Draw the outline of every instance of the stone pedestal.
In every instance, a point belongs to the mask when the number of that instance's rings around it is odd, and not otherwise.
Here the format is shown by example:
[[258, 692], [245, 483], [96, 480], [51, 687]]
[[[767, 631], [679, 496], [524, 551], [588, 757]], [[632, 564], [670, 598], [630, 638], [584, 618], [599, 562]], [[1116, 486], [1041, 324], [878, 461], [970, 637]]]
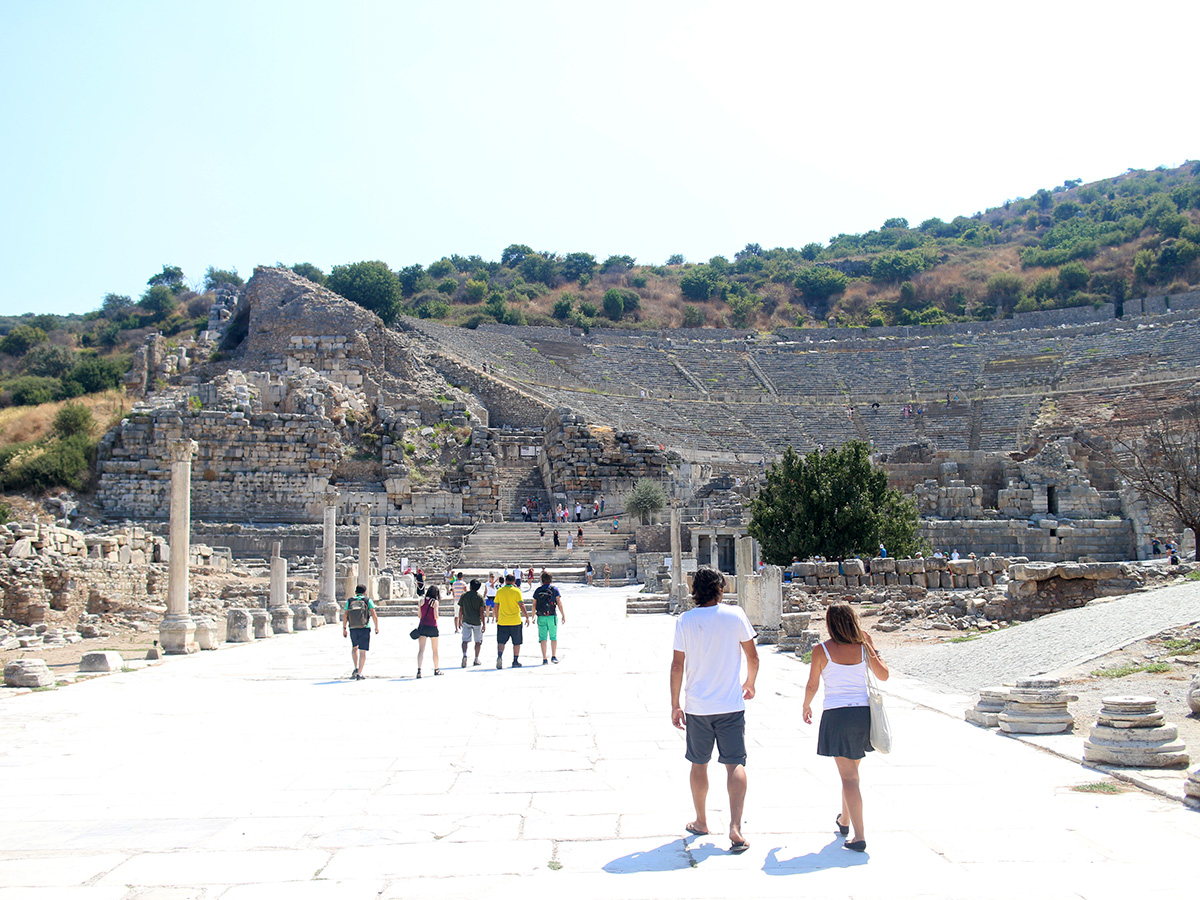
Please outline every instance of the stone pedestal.
[[322, 616], [327, 624], [337, 624], [340, 619], [341, 613], [339, 605], [335, 602], [329, 601], [322, 601], [317, 608], [317, 615]]
[[1196, 715], [1200, 715], [1200, 674], [1193, 677], [1189, 689], [1187, 699], [1188, 706], [1192, 714]]
[[415, 577], [410, 574], [404, 574], [393, 580], [394, 595], [397, 599], [408, 598], [412, 598], [416, 596], [416, 584]]
[[1194, 809], [1200, 810], [1200, 765], [1190, 771], [1184, 787], [1185, 804]]
[[377, 581], [377, 601], [381, 602], [389, 600], [393, 598], [394, 579], [390, 576], [380, 575]]
[[84, 673], [105, 673], [121, 671], [124, 666], [124, 660], [117, 651], [94, 651], [86, 654], [82, 657], [80, 664], [80, 671]]
[[160, 629], [160, 643], [164, 652], [170, 654], [196, 653], [199, 649], [194, 637], [194, 622], [188, 613], [189, 589], [190, 523], [190, 486], [192, 457], [199, 447], [194, 440], [175, 440], [170, 444], [171, 464], [169, 545], [169, 561], [167, 611]]
[[310, 630], [312, 622], [312, 610], [305, 604], [295, 604], [290, 607], [290, 611], [292, 615], [292, 629], [297, 632]]
[[217, 624], [213, 619], [205, 617], [195, 619], [195, 640], [201, 651], [216, 650], [219, 642]]
[[979, 699], [974, 707], [965, 711], [964, 717], [967, 721], [985, 728], [998, 728], [1000, 713], [1004, 711], [1007, 691], [1003, 686], [998, 686], [979, 690]]
[[271, 626], [271, 615], [269, 611], [265, 609], [250, 609], [252, 619], [255, 639], [264, 639], [272, 637], [274, 633]]
[[1150, 767], [1159, 768], [1186, 767], [1190, 761], [1184, 744], [1178, 740], [1177, 726], [1164, 721], [1163, 714], [1157, 710], [1157, 702], [1153, 697], [1125, 696], [1102, 698], [1102, 706], [1088, 739], [1084, 744], [1084, 758], [1085, 762], [1144, 768]]
[[54, 678], [44, 660], [36, 658], [19, 659], [7, 662], [4, 669], [5, 685], [9, 687], [26, 687], [30, 688], [51, 686], [55, 684]]
[[250, 611], [243, 608], [232, 608], [227, 611], [227, 619], [226, 642], [247, 642], [255, 640], [254, 622]]
[[1066, 704], [1079, 698], [1062, 690], [1059, 679], [1038, 678], [1018, 679], [1016, 688], [1006, 691], [1004, 709], [998, 715], [998, 728], [1006, 733], [1047, 734], [1067, 733], [1073, 730], [1074, 719]]
[[355, 596], [356, 587], [360, 582], [360, 569], [356, 563], [352, 563], [342, 568], [342, 573], [339, 577], [340, 589], [340, 596], [345, 599]]
[[270, 622], [271, 631], [275, 634], [291, 634], [294, 630], [293, 623], [294, 613], [291, 607], [285, 605], [274, 607], [270, 610], [271, 617]]

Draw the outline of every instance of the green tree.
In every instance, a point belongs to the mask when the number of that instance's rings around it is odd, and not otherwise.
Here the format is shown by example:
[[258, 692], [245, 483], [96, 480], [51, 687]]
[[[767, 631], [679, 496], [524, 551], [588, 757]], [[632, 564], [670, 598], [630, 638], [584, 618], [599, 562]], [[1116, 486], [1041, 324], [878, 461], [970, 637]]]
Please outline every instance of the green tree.
[[1086, 267], [1078, 261], [1074, 261], [1065, 264], [1058, 270], [1058, 289], [1061, 294], [1066, 295], [1082, 290], [1088, 285], [1090, 274]]
[[138, 303], [139, 307], [151, 314], [157, 320], [166, 319], [177, 309], [178, 302], [172, 290], [166, 284], [156, 284], [147, 288]]
[[89, 435], [96, 424], [91, 410], [79, 403], [66, 403], [60, 408], [53, 421], [52, 430], [54, 435], [61, 438], [68, 438], [78, 434]]
[[634, 267], [636, 261], [633, 256], [625, 255], [610, 255], [601, 265], [601, 270], [605, 273], [623, 273]]
[[447, 258], [443, 258], [430, 264], [427, 270], [431, 278], [436, 279], [443, 279], [452, 274], [455, 270], [453, 263]]
[[432, 286], [432, 279], [420, 264], [414, 264], [401, 269], [397, 274], [404, 297], [410, 297]]
[[229, 284], [240, 288], [244, 283], [243, 279], [238, 275], [236, 267], [230, 270], [218, 269], [210, 265], [206, 270], [204, 278], [204, 291], [209, 292], [213, 291], [222, 284]]
[[907, 556], [920, 547], [916, 504], [888, 486], [886, 473], [871, 463], [867, 444], [856, 440], [827, 451], [816, 450], [803, 457], [789, 446], [779, 461], [767, 469], [766, 482], [749, 504], [751, 519], [746, 531], [760, 542], [765, 560], [775, 565], [787, 565], [795, 557], [805, 559], [816, 555], [838, 560], [859, 553], [873, 553], [882, 540], [892, 556]]
[[458, 288], [458, 283], [453, 277], [447, 277], [437, 285], [436, 289], [440, 294], [450, 295], [454, 294]]
[[553, 317], [562, 321], [566, 321], [570, 318], [573, 307], [573, 296], [568, 293], [564, 293], [555, 302], [552, 313]]
[[696, 327], [702, 327], [705, 321], [705, 317], [703, 311], [694, 305], [689, 304], [684, 306], [682, 326], [691, 328]]
[[683, 296], [689, 299], [699, 301], [708, 300], [718, 285], [719, 279], [708, 265], [701, 264], [688, 269], [680, 278], [680, 288]]
[[71, 348], [50, 344], [41, 344], [28, 350], [21, 359], [21, 368], [27, 374], [35, 376], [56, 377], [68, 371], [76, 364], [77, 354]]
[[313, 264], [307, 262], [295, 263], [290, 267], [291, 271], [318, 285], [325, 285], [326, 277], [321, 269]]
[[747, 327], [752, 317], [762, 304], [761, 297], [757, 294], [742, 292], [731, 292], [726, 296], [726, 302], [731, 310], [731, 323], [737, 328], [743, 328]]
[[526, 257], [534, 252], [528, 245], [518, 244], [511, 244], [502, 251], [501, 258], [501, 266], [505, 268], [514, 268], [520, 264]]
[[671, 254], [667, 259], [665, 264], [668, 266], [680, 266], [686, 263], [685, 255], [676, 253], [677, 254]]
[[625, 511], [632, 516], [637, 516], [643, 525], [650, 524], [654, 515], [667, 505], [667, 496], [662, 486], [658, 482], [648, 478], [641, 478], [636, 482], [633, 490], [625, 502]]
[[127, 314], [133, 308], [133, 302], [131, 297], [127, 295], [122, 295], [109, 292], [103, 299], [101, 309], [102, 316], [106, 318], [113, 318]]
[[562, 262], [561, 269], [563, 277], [570, 281], [577, 281], [582, 277], [590, 277], [595, 271], [597, 267], [596, 259], [592, 254], [581, 252], [574, 252], [566, 255]]
[[527, 281], [552, 286], [561, 272], [559, 262], [552, 254], [532, 253], [524, 257], [519, 266], [520, 273]]
[[1003, 312], [1011, 312], [1023, 296], [1024, 288], [1024, 283], [1020, 276], [1010, 272], [1001, 272], [991, 277], [986, 284], [985, 291], [987, 301]]
[[610, 289], [604, 293], [602, 303], [605, 315], [610, 319], [614, 321], [618, 321], [624, 313], [624, 301], [621, 290], [615, 289]]
[[42, 329], [25, 324], [21, 324], [12, 329], [0, 342], [0, 352], [16, 357], [20, 357], [33, 347], [47, 340], [47, 334]]
[[159, 273], [152, 276], [147, 282], [148, 287], [163, 286], [167, 288], [174, 294], [182, 292], [185, 288], [183, 271], [180, 267], [164, 265]]
[[814, 261], [818, 259], [823, 250], [823, 245], [813, 242], [811, 242], [804, 245], [800, 251], [800, 257], [808, 261]]
[[803, 296], [811, 300], [824, 300], [844, 290], [850, 281], [845, 274], [831, 267], [822, 265], [815, 265], [800, 270], [795, 279], [795, 287]]
[[328, 287], [345, 298], [375, 313], [389, 326], [394, 322], [399, 312], [402, 296], [402, 289], [400, 280], [384, 261], [374, 260], [334, 266], [327, 280]]
[[469, 279], [464, 285], [463, 296], [464, 301], [468, 303], [473, 304], [482, 302], [487, 295], [488, 289], [488, 284], [486, 280]]
[[54, 399], [54, 395], [60, 386], [58, 379], [41, 377], [23, 376], [8, 381], [6, 389], [14, 406], [32, 406], [47, 403]]
[[125, 372], [129, 370], [130, 364], [128, 357], [110, 357], [84, 356], [63, 379], [76, 382], [82, 387], [85, 393], [93, 393], [118, 387]]

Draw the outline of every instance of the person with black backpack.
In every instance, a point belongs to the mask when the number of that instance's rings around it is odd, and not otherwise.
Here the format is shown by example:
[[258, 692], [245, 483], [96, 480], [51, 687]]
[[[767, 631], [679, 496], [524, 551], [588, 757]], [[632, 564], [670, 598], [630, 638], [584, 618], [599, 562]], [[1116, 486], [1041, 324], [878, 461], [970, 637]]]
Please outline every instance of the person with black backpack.
[[370, 624], [374, 623], [375, 634], [379, 634], [379, 623], [374, 603], [367, 596], [367, 588], [363, 585], [357, 585], [354, 597], [347, 600], [343, 610], [343, 636], [350, 635], [353, 666], [352, 680], [359, 680], [363, 678], [362, 671], [365, 666], [366, 657], [370, 644]]
[[[565, 625], [565, 614], [559, 590], [551, 584], [552, 576], [543, 570], [541, 577], [541, 585], [533, 592], [533, 598], [539, 635], [539, 640], [543, 657], [543, 666], [551, 662], [557, 664], [557, 628], [559, 617]], [[548, 661], [546, 654], [548, 639], [551, 645], [551, 656]]]

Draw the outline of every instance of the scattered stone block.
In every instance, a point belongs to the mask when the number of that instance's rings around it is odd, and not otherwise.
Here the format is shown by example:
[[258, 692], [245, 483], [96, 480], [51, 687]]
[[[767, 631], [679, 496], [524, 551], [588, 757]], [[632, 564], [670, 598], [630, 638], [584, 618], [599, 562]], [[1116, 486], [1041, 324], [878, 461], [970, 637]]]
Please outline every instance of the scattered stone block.
[[212, 618], [200, 617], [195, 620], [195, 640], [200, 650], [215, 650], [218, 646], [218, 636], [216, 623]]
[[255, 639], [264, 639], [272, 637], [274, 634], [271, 627], [271, 616], [267, 609], [252, 609], [251, 613]]
[[226, 642], [249, 642], [255, 640], [254, 620], [248, 609], [235, 607], [228, 610], [226, 617]]
[[1184, 788], [1185, 798], [1184, 800], [1185, 804], [1194, 809], [1200, 810], [1200, 765], [1190, 771]]
[[1003, 686], [999, 686], [979, 690], [979, 699], [974, 707], [965, 711], [965, 720], [984, 728], [996, 728], [999, 724], [999, 714], [1004, 711], [1007, 691]]
[[1196, 715], [1200, 715], [1200, 674], [1193, 677], [1187, 697], [1188, 706], [1192, 714]]
[[311, 622], [312, 614], [308, 605], [304, 604], [295, 604], [290, 607], [290, 611], [292, 616], [292, 630], [296, 632], [311, 630]]
[[22, 687], [31, 688], [52, 686], [55, 682], [53, 676], [44, 660], [36, 658], [29, 658], [20, 660], [13, 660], [7, 663], [4, 670], [5, 685], [9, 687]]
[[1157, 702], [1153, 697], [1124, 696], [1102, 698], [1102, 707], [1088, 739], [1084, 744], [1084, 758], [1085, 762], [1144, 768], [1186, 767], [1190, 761], [1184, 744], [1178, 740], [1177, 726], [1163, 721], [1163, 715], [1157, 711]]
[[289, 634], [294, 632], [293, 621], [294, 614], [291, 607], [287, 606], [280, 606], [270, 610], [271, 615], [270, 626], [273, 633], [278, 634]]
[[83, 655], [80, 665], [80, 671], [86, 673], [104, 673], [121, 671], [124, 666], [124, 660], [118, 651], [93, 651]]
[[1062, 691], [1060, 680], [1045, 678], [1018, 679], [1016, 688], [1005, 691], [1005, 703], [1003, 711], [998, 714], [998, 728], [1007, 733], [1044, 734], [1066, 733], [1073, 730], [1074, 718], [1068, 709], [1068, 702], [1078, 700], [1078, 696]]
[[792, 637], [798, 637], [810, 628], [811, 617], [811, 613], [788, 613], [781, 616], [781, 624], [785, 634]]

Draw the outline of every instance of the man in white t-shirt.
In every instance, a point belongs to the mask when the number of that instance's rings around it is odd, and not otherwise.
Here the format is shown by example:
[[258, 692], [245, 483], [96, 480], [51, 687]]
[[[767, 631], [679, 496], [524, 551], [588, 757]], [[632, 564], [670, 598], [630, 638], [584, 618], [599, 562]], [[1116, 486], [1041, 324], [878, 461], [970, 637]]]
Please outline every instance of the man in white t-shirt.
[[[699, 567], [693, 578], [692, 598], [696, 606], [679, 617], [675, 632], [670, 676], [673, 725], [686, 731], [686, 757], [691, 764], [690, 782], [696, 816], [684, 829], [694, 835], [708, 834], [705, 803], [709, 787], [707, 768], [715, 741], [719, 762], [726, 766], [730, 811], [730, 853], [740, 853], [750, 848], [740, 830], [746, 790], [744, 722], [745, 700], [753, 699], [759, 663], [754, 639], [756, 635], [741, 607], [721, 604], [725, 584], [723, 574], [708, 566]], [[747, 663], [747, 677], [741, 681], [741, 665], [743, 654]], [[680, 701], [681, 688], [686, 697], [686, 715]]]

